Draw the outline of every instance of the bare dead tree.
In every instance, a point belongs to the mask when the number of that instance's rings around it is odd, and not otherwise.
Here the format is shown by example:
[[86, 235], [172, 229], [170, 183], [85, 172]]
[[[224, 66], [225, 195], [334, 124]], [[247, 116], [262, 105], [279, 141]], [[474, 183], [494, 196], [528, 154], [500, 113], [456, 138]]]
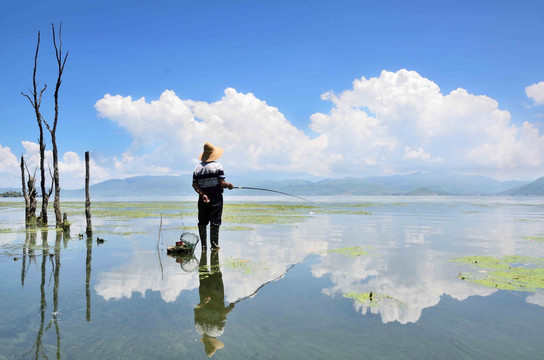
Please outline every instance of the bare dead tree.
[[[28, 220], [30, 225], [35, 226], [36, 224], [36, 219], [37, 197], [37, 193], [35, 181], [35, 178], [37, 167], [36, 167], [32, 176], [27, 167], [26, 169], [29, 177], [27, 185], [28, 185], [29, 205], [29, 218]], [[26, 168], [26, 163], [25, 166]]]
[[48, 197], [45, 188], [45, 146], [46, 148], [43, 132], [43, 118], [40, 109], [42, 96], [47, 87], [46, 83], [42, 90], [38, 93], [36, 80], [37, 64], [40, 42], [40, 33], [38, 30], [38, 36], [36, 50], [34, 59], [33, 82], [33, 87], [30, 91], [31, 96], [22, 92], [20, 93], [29, 100], [35, 112], [36, 120], [38, 124], [40, 137], [39, 136], [40, 158], [41, 190], [42, 194], [42, 206], [38, 222], [41, 225], [47, 225], [48, 220], [47, 217], [47, 213]]
[[[35, 186], [35, 171], [32, 176], [25, 163], [23, 155], [21, 158], [21, 166], [22, 188], [23, 194], [25, 201], [25, 223], [27, 226], [31, 226], [35, 225], [36, 217], [35, 213], [36, 213], [37, 196], [37, 192]], [[25, 175], [25, 168], [28, 175], [28, 183], [26, 182]]]
[[27, 190], [25, 178], [25, 167], [24, 158], [25, 157], [21, 156], [20, 164], [22, 183], [22, 191], [25, 201], [25, 223], [28, 224], [29, 214], [30, 204], [30, 200], [28, 194], [27, 195]]
[[62, 76], [68, 55], [67, 51], [63, 56], [62, 49], [62, 22], [59, 26], [58, 43], [58, 47], [56, 37], [54, 24], [51, 24], [52, 28], [53, 41], [58, 68], [58, 75], [54, 95], [54, 119], [51, 127], [45, 120], [43, 120], [50, 133], [51, 137], [53, 152], [53, 182], [55, 190], [54, 205], [54, 210], [57, 230], [58, 229], [62, 228], [63, 220], [61, 216], [60, 203], [60, 185], [58, 165], [58, 152], [56, 138], [56, 133], [59, 111], [59, 101], [58, 103], [59, 90], [62, 83]]

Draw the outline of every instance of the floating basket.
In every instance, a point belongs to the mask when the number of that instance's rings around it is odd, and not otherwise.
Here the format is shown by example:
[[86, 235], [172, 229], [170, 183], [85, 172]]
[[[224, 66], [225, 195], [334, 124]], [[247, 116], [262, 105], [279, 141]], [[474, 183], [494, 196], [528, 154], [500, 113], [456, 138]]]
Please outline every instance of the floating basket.
[[195, 248], [199, 241], [199, 237], [193, 233], [185, 232], [181, 234], [180, 239], [174, 246], [169, 246], [167, 249], [167, 253], [191, 254], [194, 252]]

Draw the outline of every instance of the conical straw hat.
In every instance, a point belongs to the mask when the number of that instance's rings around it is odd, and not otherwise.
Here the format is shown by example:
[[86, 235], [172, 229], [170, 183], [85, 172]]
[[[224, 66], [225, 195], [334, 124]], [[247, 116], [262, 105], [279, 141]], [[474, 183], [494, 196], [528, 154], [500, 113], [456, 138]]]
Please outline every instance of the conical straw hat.
[[202, 154], [200, 155], [199, 159], [202, 161], [207, 162], [214, 161], [218, 159], [222, 156], [224, 150], [220, 147], [215, 146], [209, 142], [204, 143], [204, 150]]

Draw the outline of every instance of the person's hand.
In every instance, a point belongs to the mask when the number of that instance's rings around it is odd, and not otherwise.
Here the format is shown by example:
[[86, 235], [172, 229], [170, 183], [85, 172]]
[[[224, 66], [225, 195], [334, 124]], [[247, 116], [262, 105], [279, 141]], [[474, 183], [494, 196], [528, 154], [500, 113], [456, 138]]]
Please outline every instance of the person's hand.
[[205, 203], [209, 203], [210, 201], [209, 197], [205, 194], [202, 195], [203, 200]]
[[235, 187], [230, 183], [228, 185], [228, 189], [231, 190]]

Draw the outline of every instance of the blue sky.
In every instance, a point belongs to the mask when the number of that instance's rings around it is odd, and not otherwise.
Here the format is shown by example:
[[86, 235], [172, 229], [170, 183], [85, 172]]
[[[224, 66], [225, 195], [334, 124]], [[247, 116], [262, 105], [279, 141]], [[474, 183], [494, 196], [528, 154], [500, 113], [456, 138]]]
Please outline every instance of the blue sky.
[[437, 170], [486, 175], [499, 179], [536, 179], [544, 174], [544, 65], [544, 4], [540, 1], [333, 1], [206, 1], [130, 1], [30, 1], [6, 3], [0, 16], [2, 52], [0, 59], [1, 82], [0, 91], [0, 187], [19, 186], [18, 158], [24, 154], [30, 163], [35, 162], [38, 131], [32, 108], [20, 92], [30, 88], [37, 31], [42, 34], [37, 77], [40, 84], [48, 84], [41, 109], [46, 120], [52, 118], [53, 89], [56, 77], [50, 25], [62, 22], [63, 50], [69, 51], [60, 97], [60, 118], [57, 136], [61, 160], [61, 180], [67, 188], [82, 188], [84, 151], [92, 151], [94, 182], [139, 175], [177, 175], [191, 172], [205, 140], [226, 148], [222, 161], [228, 174], [267, 177], [332, 177], [382, 175]]

